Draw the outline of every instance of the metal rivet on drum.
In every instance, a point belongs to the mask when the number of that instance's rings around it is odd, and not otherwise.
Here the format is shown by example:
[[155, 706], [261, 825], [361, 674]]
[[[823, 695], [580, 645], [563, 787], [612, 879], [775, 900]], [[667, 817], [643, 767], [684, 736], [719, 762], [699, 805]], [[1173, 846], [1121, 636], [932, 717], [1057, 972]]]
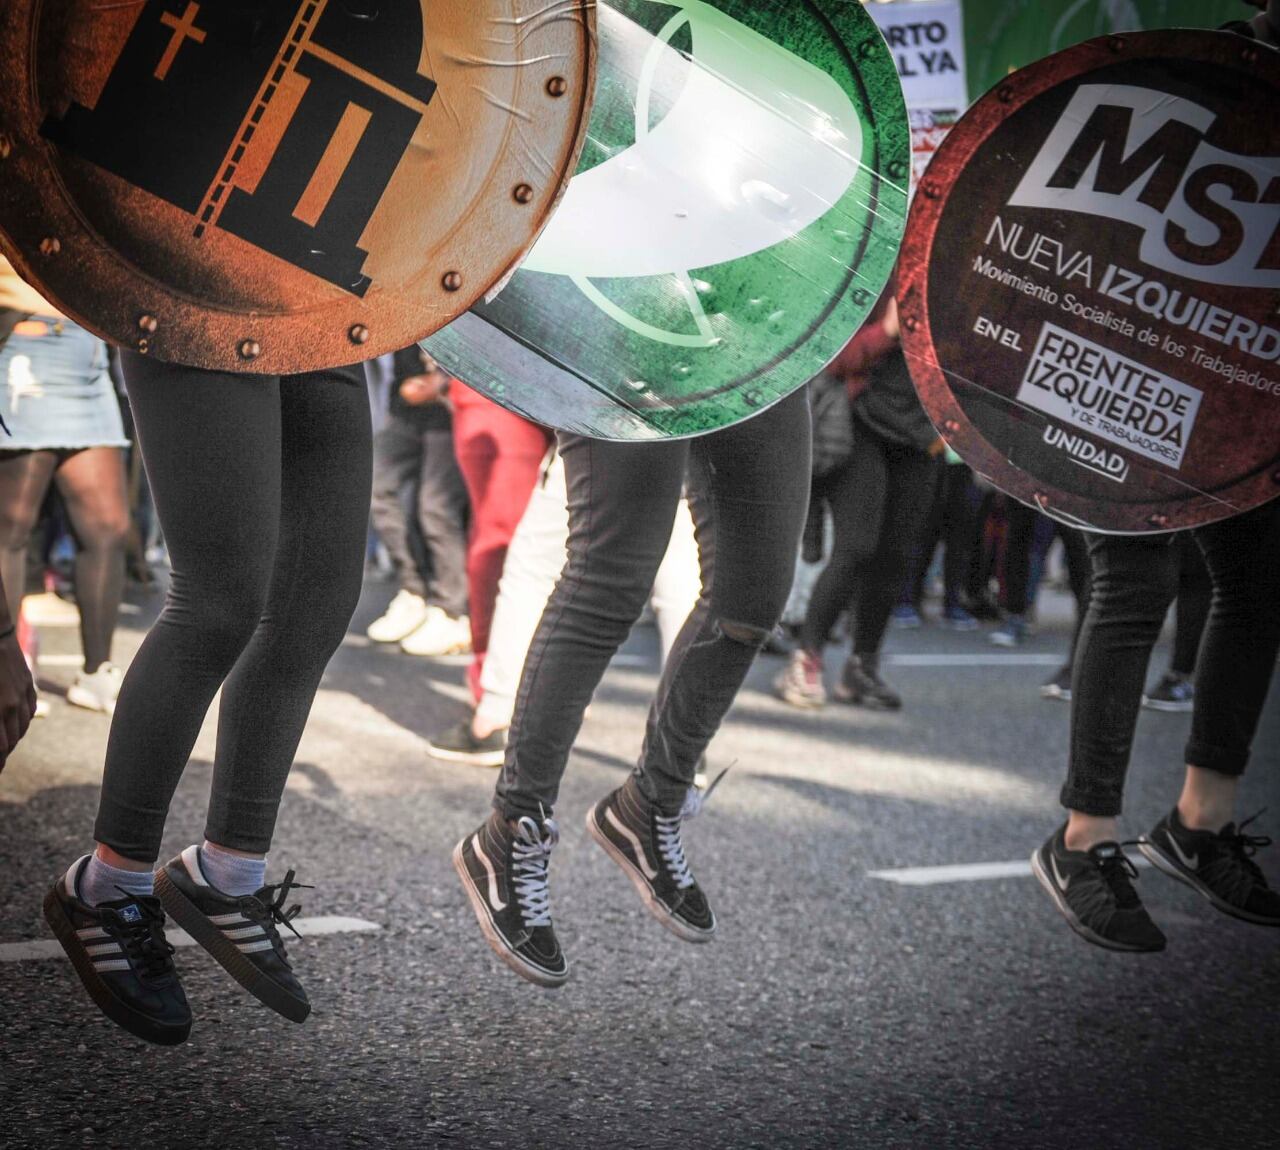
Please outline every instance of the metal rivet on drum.
[[150, 347], [150, 343], [148, 339], [143, 337], [136, 340], [136, 349], [139, 354], [145, 355], [149, 353]]
[[1014, 89], [1010, 86], [1006, 85], [998, 89], [997, 94], [998, 100], [1002, 103], [1010, 103], [1014, 98]]
[[1260, 57], [1257, 49], [1251, 47], [1245, 49], [1242, 53], [1242, 59], [1244, 63], [1251, 66], [1256, 65]]
[[40, 242], [39, 249], [42, 255], [48, 256], [56, 254], [60, 252], [61, 246], [60, 241], [55, 237], [46, 237]]
[[1169, 522], [1169, 517], [1164, 514], [1152, 514], [1147, 521], [1148, 525], [1154, 528], [1160, 529], [1168, 526]]
[[514, 190], [513, 194], [516, 201], [522, 205], [530, 203], [534, 197], [534, 190], [531, 185], [524, 183], [520, 183]]
[[146, 334], [154, 334], [158, 327], [158, 321], [153, 315], [147, 314], [143, 314], [138, 318], [137, 325], [138, 329]]
[[958, 421], [954, 419], [949, 419], [944, 422], [943, 426], [946, 431], [953, 434], [958, 432], [960, 429], [960, 425]]
[[546, 88], [549, 95], [556, 98], [564, 96], [568, 90], [568, 83], [564, 77], [558, 76], [553, 76], [547, 81]]
[[442, 283], [444, 289], [451, 292], [458, 291], [462, 286], [463, 281], [460, 273], [456, 271], [450, 271], [443, 276]]
[[260, 344], [255, 340], [247, 339], [241, 342], [238, 346], [238, 353], [242, 359], [249, 360], [257, 359], [261, 352]]
[[1109, 46], [1112, 52], [1117, 54], [1126, 50], [1126, 42], [1124, 38], [1119, 36], [1110, 38], [1109, 42]]
[[1278, 485], [1280, 485], [1280, 469], [1272, 474], [1272, 481]]
[[10, 155], [12, 151], [12, 140], [8, 135], [0, 134], [0, 159], [7, 159]]
[[920, 325], [919, 318], [913, 315], [906, 318], [904, 325], [908, 331], [913, 333], [917, 331]]
[[348, 336], [352, 343], [358, 345], [363, 345], [370, 339], [370, 332], [366, 325], [360, 324], [356, 324], [349, 329]]
[[926, 198], [933, 199], [937, 199], [940, 194], [940, 189], [938, 185], [935, 181], [930, 180], [924, 182], [921, 189]]

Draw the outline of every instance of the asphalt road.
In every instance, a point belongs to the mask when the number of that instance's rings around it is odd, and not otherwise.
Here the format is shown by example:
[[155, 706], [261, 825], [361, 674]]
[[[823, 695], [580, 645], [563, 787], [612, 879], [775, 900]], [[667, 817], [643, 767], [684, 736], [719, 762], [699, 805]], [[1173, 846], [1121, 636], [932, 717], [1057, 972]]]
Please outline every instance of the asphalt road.
[[[656, 668], [654, 632], [640, 627], [600, 689], [572, 759], [559, 813], [564, 838], [553, 862], [553, 911], [574, 968], [569, 986], [550, 993], [517, 980], [486, 949], [448, 861], [452, 844], [486, 815], [493, 773], [430, 760], [423, 738], [464, 713], [463, 669], [369, 648], [361, 633], [391, 594], [373, 583], [326, 678], [287, 793], [271, 867], [312, 883], [302, 914], [361, 919], [379, 929], [312, 937], [291, 949], [316, 1008], [300, 1028], [254, 1004], [198, 949], [176, 955], [198, 1021], [188, 1044], [172, 1050], [151, 1049], [112, 1027], [88, 1002], [65, 961], [16, 944], [49, 938], [38, 909], [47, 884], [89, 845], [108, 722], [57, 699], [0, 778], [0, 1146], [796, 1147], [1280, 1147], [1280, 933], [1225, 920], [1194, 894], [1146, 870], [1139, 888], [1171, 939], [1162, 956], [1110, 955], [1078, 941], [1027, 874], [911, 885], [876, 876], [902, 869], [1022, 861], [1055, 826], [1068, 709], [1036, 695], [1066, 643], [1061, 617], [1010, 659], [978, 636], [926, 630], [891, 634], [889, 675], [908, 700], [901, 715], [881, 715], [833, 705], [819, 714], [798, 713], [771, 697], [779, 660], [763, 656], [712, 751], [713, 765], [734, 767], [686, 838], [690, 858], [720, 917], [720, 938], [707, 948], [683, 945], [644, 914], [629, 885], [584, 833], [586, 807], [621, 779], [637, 749]], [[1131, 777], [1126, 831], [1143, 832], [1175, 799], [1188, 717], [1143, 714]], [[1243, 800], [1280, 840], [1280, 688], [1273, 692]], [[213, 750], [210, 723], [181, 785], [169, 824], [165, 856], [199, 838]], [[74, 674], [75, 631], [49, 628], [44, 634], [45, 680], [66, 684]], [[127, 656], [157, 600], [136, 596], [118, 644]], [[1280, 848], [1261, 860], [1280, 883]]]

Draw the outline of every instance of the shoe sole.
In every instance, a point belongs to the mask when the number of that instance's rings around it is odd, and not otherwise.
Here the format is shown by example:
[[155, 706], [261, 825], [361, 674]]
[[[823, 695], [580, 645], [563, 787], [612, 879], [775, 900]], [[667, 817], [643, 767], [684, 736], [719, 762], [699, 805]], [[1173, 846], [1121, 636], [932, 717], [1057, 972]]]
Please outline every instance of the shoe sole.
[[114, 714], [115, 706], [114, 702], [106, 704], [97, 696], [93, 693], [81, 690], [74, 685], [69, 687], [65, 696], [68, 703], [83, 709], [110, 716]]
[[589, 833], [615, 863], [621, 868], [636, 890], [649, 913], [673, 934], [684, 941], [699, 944], [710, 942], [715, 936], [716, 926], [713, 914], [713, 925], [707, 930], [701, 930], [679, 919], [653, 893], [644, 877], [631, 861], [614, 845], [599, 827], [595, 818], [596, 808], [591, 808], [587, 814], [586, 822]]
[[1042, 698], [1066, 702], [1070, 702], [1072, 697], [1072, 693], [1070, 689], [1065, 689], [1055, 686], [1042, 686], [1039, 692]]
[[402, 642], [399, 648], [403, 654], [420, 658], [441, 658], [472, 653], [472, 645], [469, 640], [451, 645], [444, 649], [428, 651], [417, 651], [406, 648]]
[[1040, 860], [1040, 851], [1036, 850], [1031, 857], [1031, 866], [1034, 874], [1070, 927], [1081, 937], [1092, 944], [1111, 951], [1126, 953], [1154, 953], [1165, 950], [1164, 942], [1157, 946], [1140, 946], [1128, 945], [1104, 938], [1080, 921], [1044, 870]]
[[569, 976], [568, 963], [563, 974], [553, 974], [535, 966], [510, 949], [493, 922], [487, 904], [475, 886], [467, 869], [463, 855], [464, 838], [458, 842], [452, 853], [452, 861], [485, 938], [492, 951], [516, 974], [528, 981], [545, 988], [554, 989], [563, 986]]
[[846, 705], [863, 706], [869, 709], [890, 712], [902, 710], [902, 702], [889, 703], [857, 694], [838, 684], [833, 690], [832, 697], [837, 701]]
[[1259, 916], [1229, 904], [1199, 880], [1197, 876], [1177, 860], [1166, 854], [1155, 842], [1144, 836], [1139, 840], [1138, 848], [1154, 867], [1170, 877], [1190, 887], [1208, 900], [1215, 909], [1229, 916], [1254, 925], [1280, 927], [1280, 919], [1267, 918]]
[[199, 943], [237, 983], [260, 1002], [289, 1020], [298, 1023], [305, 1021], [311, 1010], [310, 1003], [302, 1001], [286, 991], [241, 953], [235, 943], [227, 939], [220, 929], [169, 879], [165, 868], [161, 867], [155, 873], [155, 892], [169, 917]]
[[783, 690], [779, 694], [779, 698], [790, 706], [806, 710], [822, 710], [826, 703], [825, 699], [821, 700]]
[[43, 908], [44, 917], [63, 949], [91, 999], [110, 1020], [137, 1037], [154, 1044], [168, 1046], [179, 1045], [186, 1041], [191, 1029], [190, 1021], [184, 1026], [165, 1026], [134, 1010], [118, 999], [106, 985], [93, 967], [92, 961], [86, 953], [55, 892], [51, 890], [44, 899]]
[[1188, 713], [1194, 710], [1194, 702], [1173, 703], [1151, 698], [1144, 695], [1142, 699], [1142, 706], [1147, 709], [1168, 713]]
[[481, 767], [494, 768], [502, 766], [505, 760], [505, 750], [491, 751], [475, 753], [459, 751], [438, 747], [428, 742], [427, 747], [428, 754], [432, 757], [439, 760], [466, 764]]

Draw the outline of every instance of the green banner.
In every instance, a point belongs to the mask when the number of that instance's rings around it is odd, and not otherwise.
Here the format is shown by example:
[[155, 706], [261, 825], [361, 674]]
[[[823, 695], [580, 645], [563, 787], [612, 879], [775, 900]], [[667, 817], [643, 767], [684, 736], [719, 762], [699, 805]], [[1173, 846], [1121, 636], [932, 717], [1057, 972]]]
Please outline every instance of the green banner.
[[1246, 19], [1256, 11], [1241, 0], [964, 0], [964, 20], [970, 96], [975, 100], [1010, 72], [1087, 39], [1118, 32], [1179, 27], [1215, 27], [1231, 19]]

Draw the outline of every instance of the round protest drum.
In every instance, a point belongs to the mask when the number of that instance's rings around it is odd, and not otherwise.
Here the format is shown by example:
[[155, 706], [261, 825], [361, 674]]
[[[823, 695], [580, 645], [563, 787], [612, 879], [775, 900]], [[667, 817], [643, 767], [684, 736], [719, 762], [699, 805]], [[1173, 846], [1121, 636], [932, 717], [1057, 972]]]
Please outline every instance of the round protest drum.
[[908, 125], [896, 68], [876, 27], [858, 0], [610, 0], [599, 4], [600, 78], [583, 159], [558, 212], [522, 267], [497, 295], [423, 343], [444, 367], [511, 409], [546, 425], [607, 439], [648, 439], [702, 434], [752, 416], [807, 382], [839, 352], [873, 307], [895, 263], [905, 216], [909, 161]]
[[1013, 74], [976, 104], [942, 145], [914, 202], [904, 244], [899, 299], [907, 360], [926, 408], [941, 434], [970, 465], [1008, 493], [1065, 522], [1103, 532], [1146, 533], [1196, 526], [1243, 512], [1280, 494], [1280, 118], [1280, 53], [1232, 33], [1173, 31], [1104, 38], [1067, 50]]
[[354, 362], [410, 345], [463, 311], [518, 262], [548, 219], [578, 161], [594, 79], [594, 5], [582, 0], [382, 0], [140, 0], [102, 5], [63, 0], [13, 0], [0, 35], [0, 240], [24, 276], [61, 309], [109, 340], [175, 362], [222, 370], [287, 373]]

